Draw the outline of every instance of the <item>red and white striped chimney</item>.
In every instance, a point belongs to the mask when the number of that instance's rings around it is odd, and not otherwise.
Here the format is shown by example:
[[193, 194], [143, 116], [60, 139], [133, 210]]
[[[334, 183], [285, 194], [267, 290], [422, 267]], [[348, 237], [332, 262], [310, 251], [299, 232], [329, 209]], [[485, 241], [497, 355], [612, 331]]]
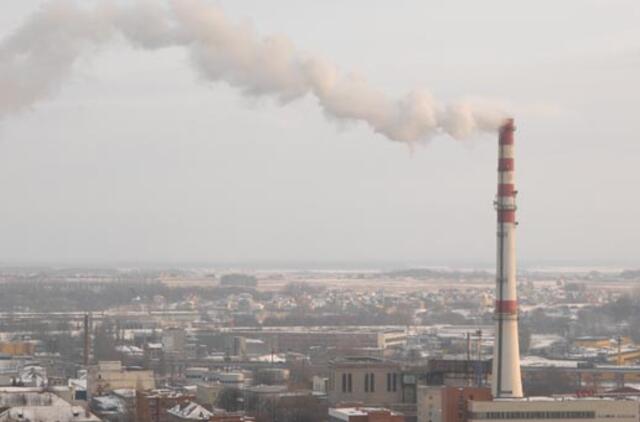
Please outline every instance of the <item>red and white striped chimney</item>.
[[507, 119], [500, 128], [499, 133], [498, 188], [495, 204], [497, 212], [497, 263], [496, 286], [495, 319], [495, 337], [492, 374], [492, 393], [494, 398], [518, 398], [523, 396], [522, 388], [519, 349], [518, 328], [518, 309], [517, 305], [515, 240], [516, 216], [514, 165], [514, 134], [515, 128], [513, 119]]

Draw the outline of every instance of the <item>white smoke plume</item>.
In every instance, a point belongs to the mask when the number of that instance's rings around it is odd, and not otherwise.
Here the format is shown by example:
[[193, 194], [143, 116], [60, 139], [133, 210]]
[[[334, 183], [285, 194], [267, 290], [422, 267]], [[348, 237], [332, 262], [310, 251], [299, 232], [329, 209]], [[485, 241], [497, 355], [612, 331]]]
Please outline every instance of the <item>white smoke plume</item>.
[[411, 142], [425, 140], [436, 134], [446, 133], [459, 140], [480, 131], [494, 131], [506, 116], [496, 109], [467, 102], [445, 105], [438, 102], [426, 91], [416, 90], [399, 99], [391, 99], [361, 78], [341, 71], [337, 66], [321, 58], [299, 52], [288, 38], [281, 36], [259, 37], [250, 26], [230, 22], [219, 8], [202, 0], [137, 0], [125, 3], [112, 0], [85, 2], [70, 0], [53, 0], [42, 7], [11, 35], [0, 42], [0, 117], [22, 110], [55, 93], [71, 72], [75, 62], [116, 37], [122, 37], [138, 48], [151, 50], [180, 45], [189, 51], [195, 71], [206, 81], [224, 81], [249, 96], [269, 96], [284, 104], [307, 95], [313, 95], [327, 116], [336, 120], [365, 122], [376, 132], [396, 141]]

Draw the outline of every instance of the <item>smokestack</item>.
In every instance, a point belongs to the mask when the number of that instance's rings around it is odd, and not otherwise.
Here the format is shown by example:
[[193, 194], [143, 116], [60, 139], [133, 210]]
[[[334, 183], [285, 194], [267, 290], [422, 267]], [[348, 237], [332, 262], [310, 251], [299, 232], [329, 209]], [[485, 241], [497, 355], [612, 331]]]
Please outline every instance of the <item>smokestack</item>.
[[497, 260], [496, 283], [495, 320], [496, 325], [492, 375], [492, 393], [494, 398], [522, 398], [522, 388], [520, 364], [518, 330], [518, 316], [516, 282], [515, 231], [517, 223], [515, 218], [516, 212], [515, 198], [517, 193], [515, 189], [514, 168], [514, 135], [515, 128], [513, 119], [507, 119], [499, 129], [498, 187], [495, 205], [497, 212]]
[[84, 367], [86, 370], [89, 364], [90, 350], [90, 326], [89, 313], [84, 313], [84, 322], [83, 326], [84, 330], [84, 340], [83, 361]]

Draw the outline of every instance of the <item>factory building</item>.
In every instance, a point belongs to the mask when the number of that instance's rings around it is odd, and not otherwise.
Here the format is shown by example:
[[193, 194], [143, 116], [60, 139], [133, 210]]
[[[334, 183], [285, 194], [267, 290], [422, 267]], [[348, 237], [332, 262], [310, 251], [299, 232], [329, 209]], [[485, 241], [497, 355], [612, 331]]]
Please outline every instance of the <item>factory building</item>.
[[269, 352], [296, 352], [305, 353], [314, 348], [345, 350], [361, 349], [368, 348], [382, 350], [404, 346], [407, 339], [407, 334], [405, 328], [391, 329], [379, 329], [364, 327], [264, 327], [260, 329], [250, 329], [240, 328], [211, 330], [207, 329], [196, 330], [194, 334], [200, 343], [211, 345], [214, 349], [233, 351], [230, 347], [235, 338], [242, 337], [246, 339], [258, 339], [264, 342]]
[[469, 407], [469, 422], [490, 422], [494, 421], [507, 422], [528, 421], [526, 422], [573, 421], [596, 422], [626, 422], [637, 421], [640, 416], [638, 401], [594, 398], [568, 399], [556, 398], [532, 398], [516, 400], [497, 400], [488, 402], [472, 401]]

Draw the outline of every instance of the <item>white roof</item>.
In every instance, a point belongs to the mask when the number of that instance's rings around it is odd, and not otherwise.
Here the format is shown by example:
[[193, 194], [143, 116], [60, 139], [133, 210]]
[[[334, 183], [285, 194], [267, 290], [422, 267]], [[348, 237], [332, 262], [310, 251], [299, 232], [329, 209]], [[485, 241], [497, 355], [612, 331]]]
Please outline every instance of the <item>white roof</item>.
[[20, 407], [13, 407], [0, 414], [0, 418], [10, 420], [19, 420], [45, 422], [101, 422], [95, 415], [86, 412], [81, 406], [66, 406], [68, 407], [56, 406]]
[[183, 419], [200, 420], [207, 420], [211, 418], [214, 414], [202, 406], [194, 402], [189, 402], [186, 404], [179, 404], [168, 410], [168, 413]]
[[126, 388], [123, 388], [119, 389], [114, 389], [113, 392], [116, 395], [125, 398], [134, 398], [136, 395], [136, 390], [134, 389]]
[[268, 355], [264, 355], [253, 357], [249, 360], [254, 361], [265, 362], [282, 363], [286, 362], [286, 359], [283, 354], [266, 354]]
[[521, 359], [521, 366], [526, 367], [552, 367], [573, 368], [577, 368], [579, 362], [575, 360], [552, 360], [537, 356], [526, 356]]
[[26, 389], [10, 391], [3, 390], [4, 394], [0, 395], [0, 407], [8, 407], [5, 411], [0, 414], [0, 420], [27, 420], [43, 422], [79, 422], [84, 421], [99, 422], [100, 420], [94, 415], [86, 411], [81, 407], [72, 405], [56, 395], [48, 392], [37, 392]]
[[330, 416], [340, 420], [348, 421], [350, 417], [355, 416], [365, 416], [372, 412], [380, 411], [384, 411], [389, 412], [393, 415], [398, 414], [385, 408], [361, 407], [353, 407], [351, 408], [329, 408], [329, 414]]
[[70, 378], [68, 381], [68, 386], [73, 387], [77, 390], [86, 390], [87, 386], [87, 381], [86, 376], [83, 378]]
[[115, 348], [118, 352], [131, 355], [141, 355], [145, 352], [140, 348], [132, 345], [119, 345]]
[[112, 395], [108, 395], [106, 396], [102, 396], [92, 397], [93, 405], [97, 409], [103, 412], [122, 413], [125, 411], [125, 407], [120, 399]]

